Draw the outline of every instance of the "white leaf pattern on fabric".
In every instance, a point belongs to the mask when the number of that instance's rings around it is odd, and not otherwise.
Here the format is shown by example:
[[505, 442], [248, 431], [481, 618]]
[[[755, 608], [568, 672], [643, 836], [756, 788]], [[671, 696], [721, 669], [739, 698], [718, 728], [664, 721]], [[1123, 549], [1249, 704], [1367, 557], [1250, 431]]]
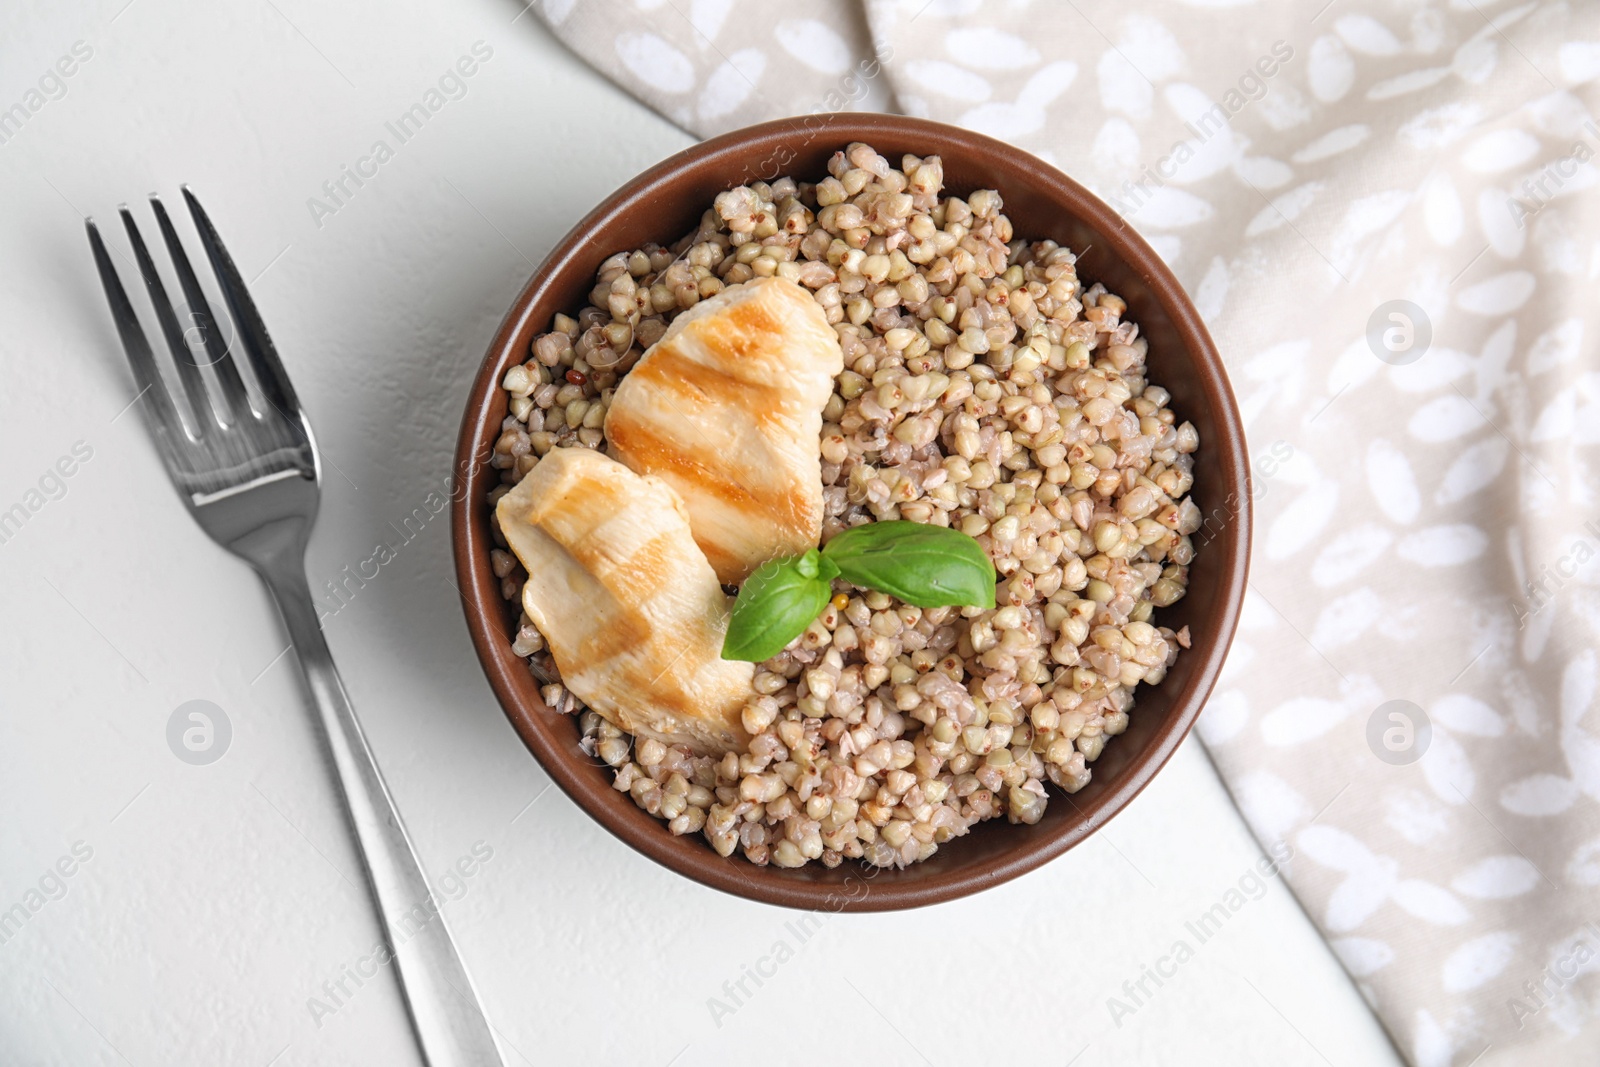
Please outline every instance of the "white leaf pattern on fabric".
[[702, 90], [697, 108], [702, 121], [710, 121], [724, 117], [739, 108], [757, 88], [766, 66], [765, 54], [753, 49], [745, 49], [732, 54], [710, 74]]
[[1111, 118], [1106, 121], [1095, 138], [1094, 153], [1109, 169], [1119, 172], [1135, 169], [1138, 165], [1141, 148], [1140, 138], [1131, 124], [1120, 118]]
[[1500, 188], [1485, 188], [1479, 192], [1477, 210], [1479, 224], [1495, 254], [1504, 259], [1515, 259], [1522, 254], [1526, 241], [1526, 230], [1518, 225], [1517, 218], [1507, 206], [1513, 202], [1512, 194]]
[[1455, 1051], [1454, 1044], [1428, 1010], [1420, 1010], [1415, 1013], [1411, 1049], [1411, 1057], [1417, 1067], [1451, 1067]]
[[1366, 141], [1371, 134], [1371, 128], [1363, 123], [1356, 123], [1331, 130], [1312, 141], [1291, 156], [1292, 161], [1299, 164], [1317, 162], [1353, 149]]
[[1398, 555], [1425, 568], [1452, 567], [1474, 560], [1486, 551], [1489, 541], [1487, 535], [1477, 527], [1464, 524], [1427, 527], [1403, 538], [1396, 549]]
[[[1189, 138], [1183, 142], [1185, 150], [1193, 154], [1176, 164], [1172, 180], [1185, 184], [1197, 182], [1230, 168], [1240, 155], [1239, 147], [1229, 128], [1224, 125], [1203, 139]], [[1172, 83], [1162, 90], [1163, 100], [1176, 116], [1191, 129], [1211, 129], [1206, 125], [1205, 115], [1216, 107], [1214, 100], [1197, 87], [1186, 83]]]
[[1309, 182], [1304, 185], [1279, 195], [1270, 200], [1267, 207], [1255, 215], [1245, 229], [1245, 235], [1252, 237], [1275, 230], [1282, 226], [1289, 225], [1313, 203], [1318, 195], [1325, 189], [1325, 183]]
[[952, 29], [945, 35], [944, 44], [947, 54], [968, 66], [980, 69], [1007, 70], [1032, 66], [1040, 61], [1040, 53], [1022, 37], [996, 28], [976, 26]]
[[1431, 443], [1448, 442], [1484, 427], [1484, 418], [1470, 400], [1463, 396], [1447, 394], [1430, 401], [1416, 411], [1406, 425], [1410, 435], [1421, 441]]
[[1561, 693], [1561, 746], [1567, 760], [1575, 785], [1592, 799], [1600, 800], [1600, 738], [1585, 727], [1593, 720], [1597, 667], [1596, 653], [1591, 649], [1580, 654], [1570, 661], [1563, 674]]
[[1327, 654], [1358, 639], [1385, 615], [1385, 605], [1376, 592], [1366, 586], [1329, 602], [1320, 612], [1308, 638], [1312, 645]]
[[696, 33], [709, 42], [714, 42], [720, 34], [728, 15], [734, 7], [734, 0], [693, 0], [690, 6], [688, 18]]
[[1417, 70], [1376, 83], [1367, 91], [1366, 98], [1369, 102], [1379, 102], [1414, 93], [1433, 87], [1451, 75], [1449, 67], [1431, 67]]
[[1368, 938], [1354, 937], [1334, 938], [1330, 944], [1351, 974], [1358, 978], [1364, 978], [1381, 970], [1395, 960], [1395, 953], [1391, 946], [1384, 941]]
[[1366, 524], [1349, 530], [1338, 536], [1322, 550], [1312, 567], [1312, 579], [1314, 583], [1325, 588], [1335, 586], [1354, 578], [1382, 556], [1393, 542], [1393, 534], [1385, 528], [1372, 524]]
[[1154, 91], [1150, 81], [1116, 51], [1106, 51], [1096, 65], [1096, 77], [1102, 105], [1109, 110], [1124, 114], [1134, 119], [1147, 119], [1151, 113]]
[[816, 19], [785, 19], [774, 25], [774, 38], [786, 52], [811, 68], [827, 74], [843, 74], [851, 68], [854, 58], [849, 45], [836, 31]]
[[1339, 884], [1329, 896], [1324, 921], [1329, 930], [1336, 932], [1350, 931], [1359, 927], [1386, 903], [1398, 880], [1398, 864], [1392, 859], [1386, 857], [1376, 860], [1372, 868], [1353, 873]]
[[[1046, 119], [1046, 109], [1075, 81], [1077, 65], [1067, 60], [1046, 64], [1033, 74], [1023, 86], [1014, 103], [997, 102], [981, 105], [966, 112], [960, 119], [960, 124], [1003, 140], [1024, 136], [1042, 128]], [[1170, 192], [1164, 188], [1157, 192]]]
[[1335, 20], [1334, 29], [1351, 49], [1364, 55], [1385, 57], [1399, 54], [1402, 49], [1401, 43], [1391, 31], [1376, 19], [1370, 16], [1357, 14], [1347, 14]]
[[1462, 155], [1462, 161], [1468, 169], [1476, 172], [1492, 174], [1515, 168], [1532, 158], [1540, 150], [1540, 142], [1536, 137], [1520, 129], [1509, 128], [1495, 131], [1478, 138], [1468, 144]]
[[1294, 176], [1293, 168], [1279, 160], [1261, 156], [1251, 157], [1241, 156], [1233, 163], [1233, 173], [1247, 184], [1255, 187], [1259, 190], [1277, 189], [1293, 180]]
[[1341, 702], [1311, 697], [1301, 697], [1286, 702], [1262, 717], [1260, 727], [1263, 738], [1270, 746], [1291, 746], [1325, 734], [1349, 715], [1349, 709]]
[[1537, 443], [1571, 438], [1576, 428], [1577, 396], [1575, 387], [1563, 390], [1540, 411], [1529, 434], [1529, 439]]
[[1407, 879], [1398, 883], [1393, 889], [1393, 901], [1403, 910], [1414, 917], [1435, 925], [1456, 926], [1465, 924], [1470, 919], [1470, 913], [1452, 893], [1430, 882], [1420, 879]]
[[1527, 893], [1538, 885], [1540, 877], [1536, 869], [1523, 857], [1516, 855], [1489, 856], [1467, 868], [1450, 884], [1456, 892], [1478, 899], [1506, 899]]
[[1504, 438], [1493, 436], [1467, 446], [1448, 468], [1435, 495], [1435, 502], [1440, 505], [1447, 505], [1463, 499], [1495, 483], [1503, 469], [1510, 452], [1510, 444]]
[[1385, 824], [1408, 843], [1421, 846], [1435, 846], [1445, 841], [1455, 825], [1455, 817], [1452, 809], [1440, 802], [1435, 795], [1412, 789], [1394, 790], [1388, 797], [1385, 806]]
[[1584, 324], [1582, 319], [1574, 317], [1565, 320], [1541, 334], [1530, 347], [1528, 358], [1528, 371], [1530, 375], [1542, 374], [1577, 359], [1580, 355], [1584, 332]]
[[1418, 150], [1435, 150], [1454, 144], [1483, 119], [1483, 110], [1479, 105], [1467, 103], [1452, 103], [1422, 110], [1400, 127], [1397, 134], [1403, 144]]
[[1243, 730], [1248, 723], [1250, 716], [1248, 696], [1236, 689], [1214, 694], [1207, 703], [1207, 714], [1195, 725], [1208, 745], [1220, 745], [1225, 743]]
[[1584, 397], [1589, 401], [1577, 409], [1575, 416], [1575, 425], [1571, 442], [1576, 445], [1591, 445], [1600, 443], [1600, 374], [1586, 374], [1578, 380], [1577, 389], [1580, 396]]
[[1388, 368], [1389, 379], [1398, 388], [1406, 392], [1417, 393], [1428, 393], [1473, 373], [1478, 361], [1466, 354], [1453, 349], [1438, 346], [1430, 348], [1426, 359]]
[[1425, 223], [1429, 234], [1438, 245], [1449, 247], [1458, 240], [1462, 231], [1462, 206], [1454, 185], [1446, 175], [1440, 175], [1428, 182], [1424, 196], [1424, 211]]
[[1535, 283], [1534, 275], [1526, 271], [1512, 271], [1463, 288], [1456, 298], [1457, 306], [1467, 311], [1486, 316], [1500, 316], [1520, 309], [1533, 294]]
[[1326, 104], [1340, 101], [1351, 89], [1355, 76], [1354, 62], [1342, 41], [1334, 35], [1322, 35], [1311, 44], [1308, 81], [1316, 98]]
[[1566, 867], [1566, 876], [1573, 884], [1590, 887], [1600, 886], [1600, 837], [1581, 846], [1575, 851]]
[[1119, 46], [1126, 54], [1137, 56], [1140, 72], [1154, 83], [1176, 77], [1184, 72], [1189, 64], [1178, 40], [1161, 20], [1137, 11], [1130, 11], [1123, 19]]
[[1376, 855], [1366, 844], [1345, 831], [1327, 826], [1314, 825], [1303, 830], [1298, 836], [1296, 842], [1300, 850], [1313, 860], [1321, 865], [1346, 874], [1374, 870], [1381, 866], [1383, 858]]
[[1266, 555], [1273, 560], [1287, 558], [1299, 552], [1313, 541], [1333, 517], [1337, 509], [1339, 493], [1336, 483], [1324, 482], [1303, 493], [1287, 506], [1270, 525], [1266, 543]]
[[1140, 217], [1153, 226], [1176, 228], [1192, 226], [1209, 219], [1214, 211], [1208, 202], [1182, 190], [1165, 186], [1154, 191], [1140, 210]]
[[1379, 438], [1369, 444], [1366, 463], [1368, 481], [1374, 498], [1385, 515], [1395, 523], [1408, 524], [1416, 518], [1420, 509], [1420, 496], [1409, 459], [1387, 439]]
[[1499, 802], [1506, 810], [1523, 816], [1540, 817], [1559, 814], [1571, 808], [1578, 798], [1579, 792], [1574, 782], [1567, 778], [1546, 774], [1536, 774], [1512, 783], [1501, 792]]
[[931, 59], [917, 59], [907, 63], [905, 68], [908, 76], [925, 92], [964, 101], [981, 101], [989, 99], [993, 92], [990, 82], [984, 77], [955, 64], [943, 60]]
[[1561, 44], [1558, 53], [1561, 74], [1564, 79], [1571, 83], [1581, 83], [1600, 77], [1600, 42], [1590, 41], [1571, 41]]
[[552, 25], [560, 25], [569, 15], [579, 0], [542, 0], [541, 7], [541, 16]]
[[1230, 276], [1227, 263], [1219, 256], [1214, 258], [1196, 290], [1194, 297], [1197, 309], [1205, 320], [1209, 322], [1218, 318], [1223, 311], [1229, 286]]
[[1457, 993], [1477, 988], [1503, 973], [1513, 960], [1519, 938], [1509, 931], [1497, 931], [1465, 942], [1445, 959], [1440, 982], [1446, 990]]
[[1225, 684], [1231, 674], [1242, 674], [1247, 672], [1250, 664], [1255, 661], [1257, 655], [1253, 646], [1244, 641], [1236, 641], [1225, 664], [1219, 676], [1219, 684]]
[[1446, 804], [1459, 805], [1470, 803], [1476, 790], [1477, 775], [1465, 749], [1458, 740], [1447, 731], [1435, 725], [1429, 747], [1418, 763], [1424, 778], [1436, 796]]
[[1497, 711], [1484, 702], [1468, 694], [1452, 693], [1441, 698], [1430, 705], [1428, 712], [1433, 721], [1456, 732], [1481, 737], [1491, 738], [1503, 736], [1505, 729], [1504, 720]]
[[1266, 771], [1255, 771], [1245, 775], [1235, 785], [1235, 798], [1247, 821], [1262, 840], [1284, 840], [1293, 828], [1315, 814], [1303, 796], [1281, 778]]
[[1346, 346], [1332, 364], [1329, 371], [1327, 388], [1332, 395], [1342, 395], [1343, 391], [1362, 385], [1376, 376], [1384, 369], [1384, 365], [1373, 359], [1365, 337]]
[[1487, 37], [1477, 37], [1462, 45], [1452, 56], [1451, 69], [1458, 77], [1473, 84], [1482, 84], [1494, 73], [1499, 61], [1499, 40]]
[[695, 83], [694, 67], [686, 55], [660, 36], [652, 33], [627, 33], [618, 36], [615, 43], [616, 52], [630, 72], [648, 86], [669, 93], [682, 93], [691, 90]]

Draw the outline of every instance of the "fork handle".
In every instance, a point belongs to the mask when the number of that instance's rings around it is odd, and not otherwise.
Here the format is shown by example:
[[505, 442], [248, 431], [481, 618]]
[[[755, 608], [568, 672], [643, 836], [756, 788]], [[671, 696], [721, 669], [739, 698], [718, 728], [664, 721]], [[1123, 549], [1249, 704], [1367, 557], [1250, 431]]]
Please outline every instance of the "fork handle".
[[336, 769], [349, 820], [357, 836], [365, 869], [420, 1048], [429, 1067], [503, 1067], [491, 1029], [403, 823], [364, 736], [323, 635], [301, 562], [260, 570], [278, 606], [324, 729], [325, 740]]

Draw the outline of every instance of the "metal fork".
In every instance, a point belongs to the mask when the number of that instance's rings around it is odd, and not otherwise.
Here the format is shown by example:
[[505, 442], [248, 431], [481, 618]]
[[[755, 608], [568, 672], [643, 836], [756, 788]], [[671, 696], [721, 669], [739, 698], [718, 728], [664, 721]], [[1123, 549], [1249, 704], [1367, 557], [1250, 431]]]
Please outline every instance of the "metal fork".
[[[237, 346], [225, 343], [166, 209], [154, 194], [150, 200], [188, 309], [190, 326], [182, 326], [127, 205], [119, 209], [193, 418], [186, 427], [93, 219], [86, 220], [88, 236], [115, 323], [146, 406], [148, 423], [171, 479], [198, 524], [218, 543], [251, 564], [264, 580], [281, 613], [323, 728], [365, 867], [421, 1051], [430, 1067], [500, 1067], [502, 1062], [486, 1017], [345, 691], [321, 631], [305, 572], [304, 552], [320, 501], [320, 461], [312, 430], [244, 283], [198, 199], [186, 185], [182, 193], [237, 329]], [[185, 337], [198, 331], [215, 384], [212, 393]], [[237, 347], [248, 361], [262, 402], [254, 405], [230, 348]]]

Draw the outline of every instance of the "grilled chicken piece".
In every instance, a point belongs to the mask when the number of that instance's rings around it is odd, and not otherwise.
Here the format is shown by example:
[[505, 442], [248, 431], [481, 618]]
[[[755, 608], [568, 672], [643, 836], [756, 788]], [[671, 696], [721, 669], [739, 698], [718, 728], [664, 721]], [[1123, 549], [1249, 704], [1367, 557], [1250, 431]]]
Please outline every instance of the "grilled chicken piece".
[[501, 529], [529, 576], [523, 590], [523, 609], [547, 640], [566, 687], [598, 713], [625, 731], [669, 743], [684, 743], [701, 752], [743, 751], [749, 740], [739, 713], [752, 695], [753, 664], [720, 659], [731, 602], [693, 538], [684, 506], [669, 486], [591, 450], [573, 447], [552, 450], [496, 506]]
[[723, 583], [738, 584], [769, 558], [797, 555], [818, 545], [824, 512], [819, 453], [822, 411], [844, 362], [836, 333], [809, 292], [785, 278], [763, 278], [732, 286], [679, 316], [618, 386], [604, 424], [611, 454], [636, 471], [661, 477], [683, 498], [696, 540]]

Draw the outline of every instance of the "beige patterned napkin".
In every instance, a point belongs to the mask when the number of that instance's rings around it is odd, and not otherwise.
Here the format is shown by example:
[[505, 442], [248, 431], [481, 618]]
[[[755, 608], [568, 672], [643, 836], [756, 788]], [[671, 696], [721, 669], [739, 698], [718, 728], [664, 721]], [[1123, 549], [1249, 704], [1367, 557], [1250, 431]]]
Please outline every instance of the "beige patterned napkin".
[[1130, 4], [957, 0], [831, 0], [803, 5], [701, 0], [541, 0], [540, 14], [578, 53], [673, 121], [701, 135], [812, 110], [895, 109], [973, 128], [1028, 148], [1108, 198], [1172, 264], [1205, 315], [1227, 360], [1251, 438], [1259, 511], [1251, 596], [1226, 672], [1197, 729], [1261, 842], [1294, 846], [1287, 878], [1408, 1057], [1419, 1066], [1600, 1063], [1600, 453], [1600, 191], [1600, 88], [1600, 13], [1589, 3], [1168, 0]]

